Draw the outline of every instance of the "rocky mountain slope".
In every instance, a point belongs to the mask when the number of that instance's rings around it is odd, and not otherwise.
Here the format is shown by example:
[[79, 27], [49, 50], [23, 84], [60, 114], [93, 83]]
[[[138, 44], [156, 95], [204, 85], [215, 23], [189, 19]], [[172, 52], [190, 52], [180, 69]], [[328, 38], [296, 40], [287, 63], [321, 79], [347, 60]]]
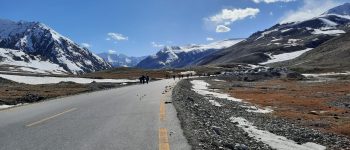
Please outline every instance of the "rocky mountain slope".
[[82, 47], [43, 24], [38, 22], [26, 22], [24, 21], [16, 22], [8, 20], [0, 20], [0, 65], [2, 70], [7, 72], [15, 71], [21, 72], [44, 73], [48, 74], [69, 73], [78, 74], [100, 70], [111, 68], [111, 66], [101, 58], [91, 52], [87, 49]]
[[241, 39], [230, 39], [232, 40], [228, 40], [216, 42], [205, 45], [198, 45], [176, 46], [167, 46], [165, 47], [154, 55], [148, 57], [141, 61], [137, 66], [137, 67], [142, 68], [152, 69], [159, 68], [179, 68], [192, 66], [196, 66], [202, 58], [210, 55], [222, 49], [232, 46], [237, 43], [243, 40]]
[[345, 35], [337, 37], [322, 44], [316, 48], [311, 51], [307, 52], [299, 57], [295, 59], [279, 63], [274, 64], [271, 66], [286, 66], [295, 70], [306, 72], [325, 72], [350, 71], [350, 33], [343, 34]]
[[99, 56], [109, 63], [114, 67], [133, 67], [135, 66], [144, 59], [146, 58], [146, 56], [138, 57], [131, 57], [123, 54], [105, 53], [101, 53], [97, 55]]
[[[258, 64], [266, 62], [281, 54], [294, 52], [298, 53], [298, 56], [307, 51], [317, 47], [327, 41], [343, 34], [349, 31], [350, 27], [350, 5], [349, 3], [333, 8], [318, 17], [300, 22], [293, 22], [281, 24], [278, 24], [264, 31], [256, 32], [247, 39], [231, 47], [224, 50], [215, 52], [211, 55], [205, 57], [200, 61], [200, 65], [217, 64], [244, 63]], [[289, 60], [287, 58], [281, 60]]]

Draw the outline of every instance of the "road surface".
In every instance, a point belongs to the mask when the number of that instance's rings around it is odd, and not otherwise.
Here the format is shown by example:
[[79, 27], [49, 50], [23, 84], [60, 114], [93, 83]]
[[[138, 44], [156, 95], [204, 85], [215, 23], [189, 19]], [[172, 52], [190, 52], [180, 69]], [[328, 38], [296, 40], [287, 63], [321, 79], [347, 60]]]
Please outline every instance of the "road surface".
[[164, 101], [170, 101], [170, 92], [163, 94], [162, 93], [167, 85], [174, 85], [175, 82], [171, 80], [161, 80], [145, 85], [136, 85], [120, 88], [72, 96], [14, 108], [0, 111], [0, 150], [48, 150], [66, 150], [70, 149], [79, 150], [140, 150], [173, 149], [190, 149], [180, 127], [179, 122], [176, 116], [176, 112], [171, 104], [164, 104]]

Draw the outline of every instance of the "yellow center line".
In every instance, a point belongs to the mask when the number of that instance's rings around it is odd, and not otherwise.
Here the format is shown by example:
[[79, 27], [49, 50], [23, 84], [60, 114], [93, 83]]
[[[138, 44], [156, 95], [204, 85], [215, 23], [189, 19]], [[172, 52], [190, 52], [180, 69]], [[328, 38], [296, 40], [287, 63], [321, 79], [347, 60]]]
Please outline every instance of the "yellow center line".
[[166, 116], [165, 103], [164, 101], [161, 101], [160, 106], [160, 120], [163, 121], [165, 120]]
[[159, 150], [170, 150], [169, 142], [168, 140], [168, 136], [167, 129], [165, 128], [160, 128], [159, 131]]
[[43, 119], [32, 123], [27, 125], [26, 126], [26, 127], [30, 127], [41, 123], [54, 118], [69, 112], [76, 110], [78, 108], [73, 108], [71, 109], [70, 109], [60, 113], [54, 115]]

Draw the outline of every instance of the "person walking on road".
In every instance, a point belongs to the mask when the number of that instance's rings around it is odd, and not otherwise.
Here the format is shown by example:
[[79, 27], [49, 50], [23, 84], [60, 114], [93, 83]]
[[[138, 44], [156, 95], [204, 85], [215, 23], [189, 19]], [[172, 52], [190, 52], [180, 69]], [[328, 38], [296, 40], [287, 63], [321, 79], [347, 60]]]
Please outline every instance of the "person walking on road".
[[173, 77], [174, 81], [176, 78], [176, 76], [174, 74]]
[[139, 79], [140, 80], [140, 84], [145, 84], [146, 80], [145, 82], [146, 78], [143, 74]]
[[143, 82], [143, 79], [141, 75], [139, 78], [140, 84], [144, 83]]
[[147, 85], [148, 83], [150, 79], [149, 80], [149, 76], [145, 76], [147, 77], [145, 78]]

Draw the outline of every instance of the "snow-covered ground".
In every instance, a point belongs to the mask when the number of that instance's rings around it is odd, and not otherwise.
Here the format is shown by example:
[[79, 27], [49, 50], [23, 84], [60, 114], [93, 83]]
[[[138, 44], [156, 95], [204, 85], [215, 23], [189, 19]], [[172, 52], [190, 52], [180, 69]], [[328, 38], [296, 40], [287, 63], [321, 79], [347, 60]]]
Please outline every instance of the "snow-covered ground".
[[305, 143], [300, 145], [295, 142], [295, 141], [287, 139], [286, 137], [277, 135], [272, 133], [268, 131], [256, 129], [258, 128], [252, 125], [254, 124], [241, 117], [232, 117], [230, 118], [231, 122], [238, 124], [236, 126], [240, 127], [242, 129], [246, 132], [248, 133], [248, 135], [258, 141], [260, 141], [268, 145], [274, 149], [281, 150], [325, 150], [326, 148], [325, 146], [310, 142]]
[[326, 73], [314, 74], [303, 74], [304, 76], [309, 77], [316, 77], [325, 76], [329, 76], [344, 75], [350, 75], [350, 71], [346, 72], [337, 73], [333, 72]]
[[214, 49], [222, 49], [227, 48], [236, 44], [242, 41], [244, 39], [236, 39], [232, 40], [227, 40], [219, 41], [207, 44], [196, 45], [194, 44], [180, 47], [180, 49], [178, 51], [174, 50], [175, 53], [183, 52], [198, 51], [204, 51]]
[[194, 71], [183, 71], [185, 72], [180, 72], [181, 75], [188, 75], [193, 74], [191, 75], [196, 75], [196, 72]]
[[241, 102], [243, 100], [235, 98], [234, 98], [228, 95], [228, 94], [213, 92], [215, 91], [210, 91], [208, 88], [209, 84], [202, 80], [192, 80], [191, 82], [193, 85], [193, 90], [199, 94], [204, 95], [213, 95], [213, 96], [218, 98], [227, 99], [233, 101]]
[[221, 107], [222, 105], [218, 102], [214, 100], [209, 100], [210, 103], [214, 106]]
[[[227, 94], [221, 93], [216, 92], [213, 90], [208, 89], [208, 86], [210, 86], [208, 83], [202, 80], [192, 80], [191, 82], [193, 85], [192, 90], [193, 90], [199, 94], [204, 96], [211, 95], [211, 96], [223, 99], [227, 99], [233, 101], [240, 102], [242, 103], [241, 107], [243, 108], [247, 108], [246, 110], [247, 112], [260, 113], [270, 113], [273, 111], [272, 109], [268, 107], [264, 108], [259, 108], [255, 106], [253, 106], [249, 103], [248, 102], [244, 102], [242, 99], [234, 98]], [[219, 107], [223, 106], [221, 104], [213, 100], [209, 100], [210, 103], [215, 106]]]
[[16, 105], [0, 105], [0, 109], [4, 109], [9, 108], [14, 106]]
[[[0, 56], [3, 57], [0, 63], [2, 65], [7, 65], [16, 66], [18, 67], [13, 69], [10, 71], [25, 72], [39, 73], [46, 74], [67, 74], [67, 72], [63, 68], [56, 64], [49, 61], [41, 61], [39, 57], [33, 56], [32, 57], [20, 50], [16, 50], [10, 49], [0, 48]], [[23, 60], [26, 58], [27, 62]]]
[[225, 80], [214, 79], [213, 81], [220, 82], [225, 82]]
[[135, 82], [139, 82], [138, 80], [120, 79], [96, 79], [82, 78], [64, 77], [49, 77], [47, 76], [43, 77], [29, 76], [11, 75], [4, 74], [0, 74], [0, 77], [10, 80], [20, 83], [30, 84], [34, 85], [41, 84], [50, 84], [62, 82], [72, 82], [84, 84], [94, 82], [92, 81], [99, 82], [107, 82], [116, 83]]
[[294, 59], [311, 50], [313, 49], [311, 48], [306, 48], [308, 49], [293, 52], [289, 53], [285, 53], [276, 55], [270, 55], [271, 59], [265, 62], [259, 64], [265, 65], [263, 64], [268, 64], [272, 63], [285, 61], [289, 60]]
[[258, 40], [265, 37], [265, 36], [270, 34], [271, 33], [279, 31], [277, 30], [279, 29], [276, 29], [272, 30], [266, 31], [260, 34], [262, 35], [260, 36], [255, 40]]
[[0, 105], [0, 110], [3, 109], [9, 108], [21, 105], [22, 105], [24, 104], [20, 104], [16, 105]]
[[247, 108], [246, 110], [247, 112], [260, 113], [270, 113], [274, 111], [269, 107], [265, 107], [264, 109], [262, 109], [256, 106], [246, 105], [241, 105], [241, 107], [246, 108]]
[[314, 32], [311, 33], [316, 35], [320, 34], [333, 35], [337, 35], [347, 33], [345, 31], [341, 30], [328, 30], [314, 29]]

